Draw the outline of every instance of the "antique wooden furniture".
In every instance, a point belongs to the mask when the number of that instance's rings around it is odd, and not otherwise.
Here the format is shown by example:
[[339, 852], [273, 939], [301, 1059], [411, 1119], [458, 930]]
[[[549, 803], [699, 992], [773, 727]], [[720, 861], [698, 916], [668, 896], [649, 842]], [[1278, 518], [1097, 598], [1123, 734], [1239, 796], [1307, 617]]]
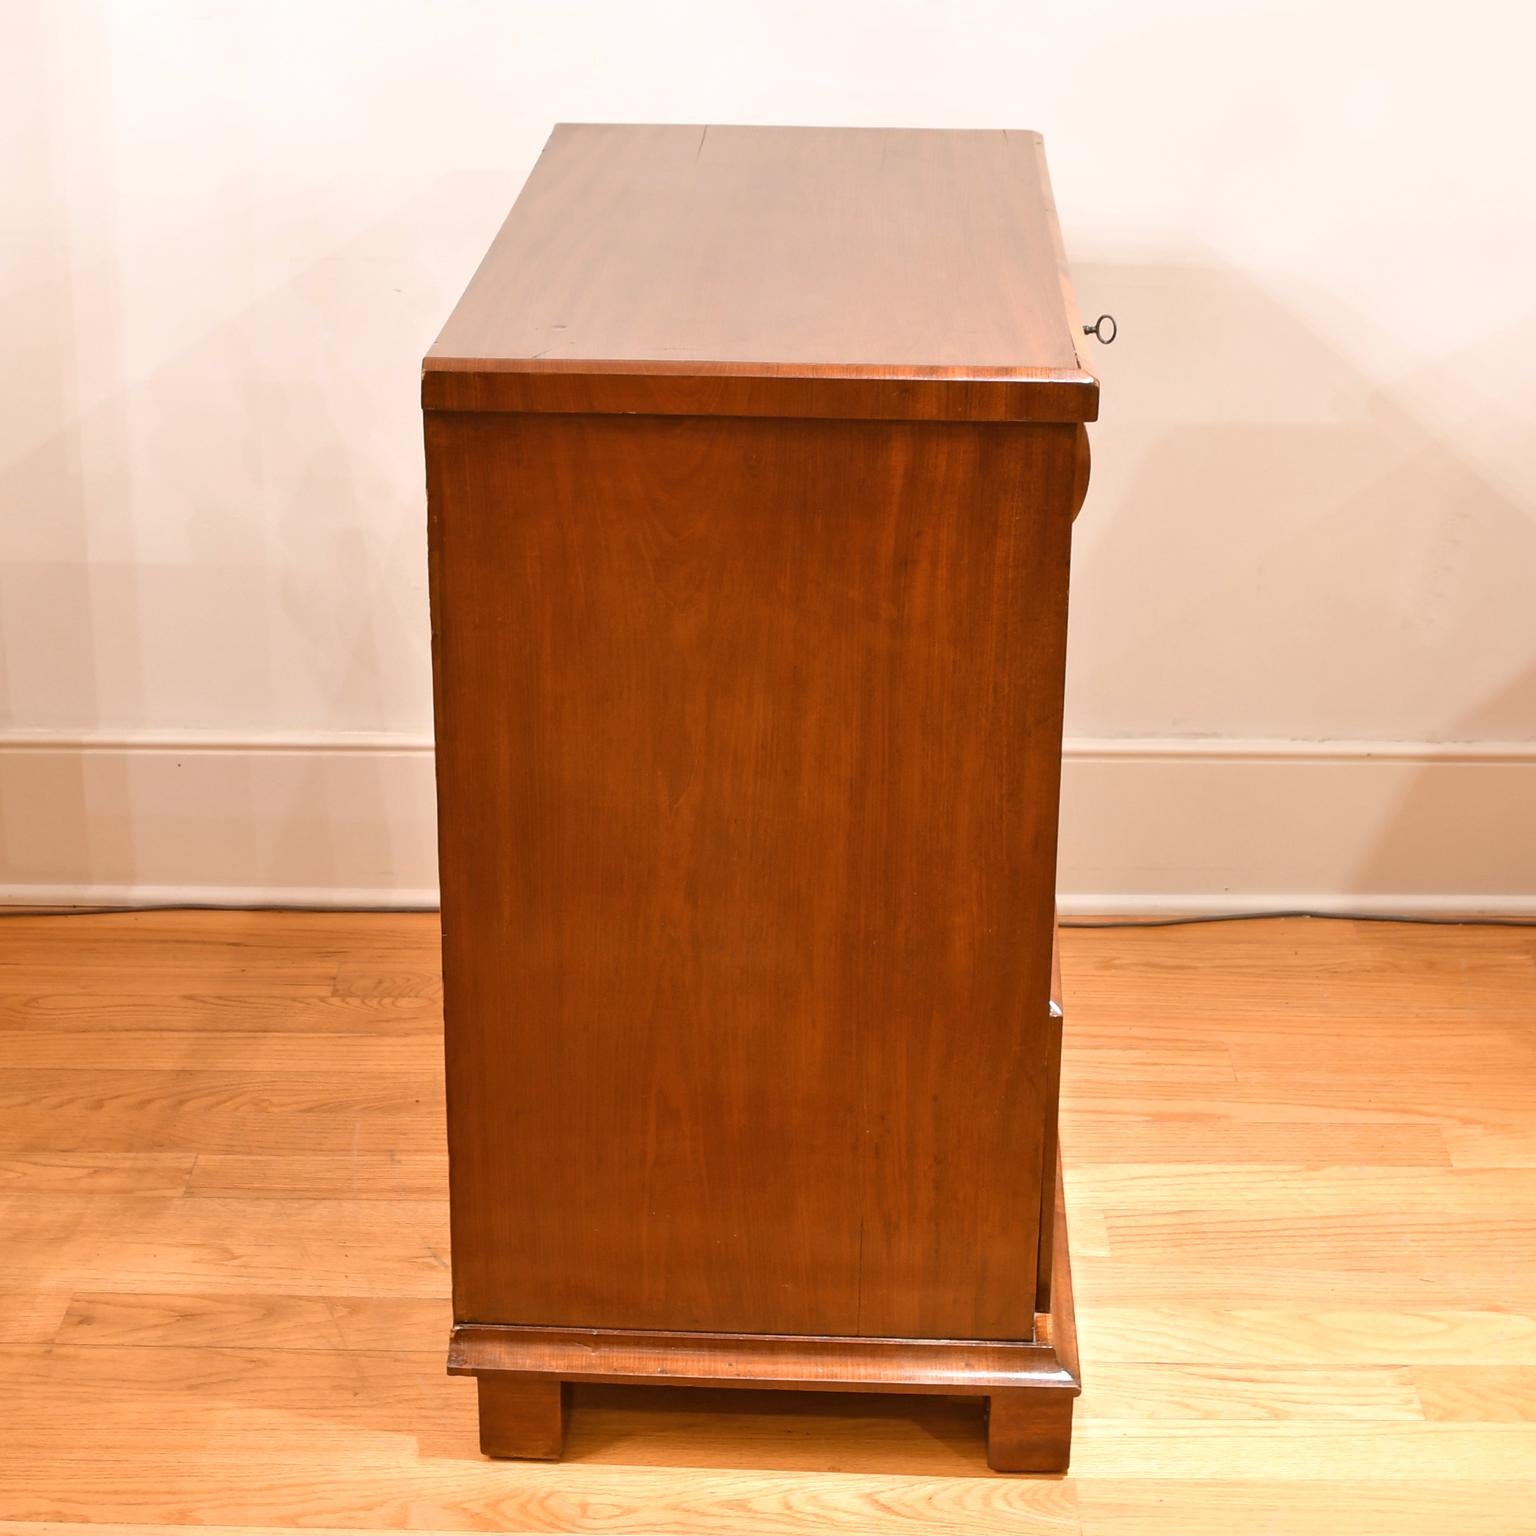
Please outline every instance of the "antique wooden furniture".
[[1083, 497], [1098, 384], [1085, 369], [1038, 136], [1028, 133], [565, 125], [559, 129], [424, 366], [439, 795], [454, 1299], [450, 1370], [478, 1377], [482, 1446], [489, 1455], [557, 1457], [565, 1382], [589, 1380], [975, 1394], [988, 1401], [991, 1464], [1020, 1471], [1064, 1468], [1078, 1383], [1055, 1135], [1061, 1009], [1052, 1001], [1053, 895], [1071, 518]]

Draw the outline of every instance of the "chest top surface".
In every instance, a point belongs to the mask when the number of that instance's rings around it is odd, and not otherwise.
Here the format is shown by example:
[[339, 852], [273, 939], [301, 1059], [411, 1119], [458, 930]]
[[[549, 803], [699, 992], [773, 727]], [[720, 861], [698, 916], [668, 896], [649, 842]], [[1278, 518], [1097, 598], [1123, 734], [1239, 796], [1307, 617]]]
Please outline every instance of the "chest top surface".
[[1077, 323], [1039, 136], [1030, 132], [604, 125], [557, 126], [515, 206], [423, 365], [423, 403], [430, 409], [607, 411], [1085, 422], [1096, 417], [1098, 385], [1076, 354]]

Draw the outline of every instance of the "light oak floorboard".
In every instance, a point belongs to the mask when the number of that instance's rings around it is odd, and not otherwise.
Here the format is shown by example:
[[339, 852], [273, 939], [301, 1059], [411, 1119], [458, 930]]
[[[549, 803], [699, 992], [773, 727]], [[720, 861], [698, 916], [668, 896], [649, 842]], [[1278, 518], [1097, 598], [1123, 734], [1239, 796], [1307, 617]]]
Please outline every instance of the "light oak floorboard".
[[1525, 1362], [1483, 1365], [1419, 1366], [1410, 1373], [1426, 1419], [1468, 1422], [1536, 1422], [1536, 1358]]
[[1536, 1526], [1536, 933], [1297, 921], [1065, 934], [1064, 1152], [1085, 1386], [1068, 1478], [989, 1475], [975, 1400], [601, 1387], [574, 1392], [566, 1461], [552, 1465], [484, 1462], [476, 1452], [474, 1389], [442, 1371], [450, 1317], [436, 917], [424, 914], [149, 913], [0, 920], [0, 1536], [141, 1536], [149, 1529], [228, 1536], [295, 1531], [894, 1532], [1512, 1534]]

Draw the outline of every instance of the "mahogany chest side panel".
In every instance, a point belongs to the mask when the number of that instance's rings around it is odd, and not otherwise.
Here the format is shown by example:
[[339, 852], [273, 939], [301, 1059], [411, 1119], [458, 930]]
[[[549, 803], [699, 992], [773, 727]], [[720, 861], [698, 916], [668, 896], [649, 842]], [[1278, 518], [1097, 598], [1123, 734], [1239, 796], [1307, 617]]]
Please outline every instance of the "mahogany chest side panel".
[[428, 411], [427, 428], [456, 1320], [479, 1323], [894, 1338], [1030, 1339], [1047, 1128], [1055, 1113], [1048, 1011], [1070, 524], [1078, 428], [1073, 425]]

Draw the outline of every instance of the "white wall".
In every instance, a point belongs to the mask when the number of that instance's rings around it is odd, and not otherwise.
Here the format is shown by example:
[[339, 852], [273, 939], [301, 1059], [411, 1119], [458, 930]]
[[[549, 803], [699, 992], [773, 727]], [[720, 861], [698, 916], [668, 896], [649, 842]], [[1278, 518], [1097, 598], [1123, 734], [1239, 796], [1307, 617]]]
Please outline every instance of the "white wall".
[[1526, 5], [1019, 3], [457, 3], [0, 0], [0, 345], [0, 886], [12, 899], [183, 894], [390, 901], [430, 898], [434, 877], [418, 363], [557, 118], [1033, 127], [1044, 132], [1083, 310], [1116, 312], [1122, 339], [1092, 356], [1105, 381], [1092, 488], [1076, 552], [1062, 886], [1079, 905], [1215, 907], [1280, 901], [1512, 908], [1536, 905], [1536, 318], [1536, 110], [1528, 77], [1536, 26]]

